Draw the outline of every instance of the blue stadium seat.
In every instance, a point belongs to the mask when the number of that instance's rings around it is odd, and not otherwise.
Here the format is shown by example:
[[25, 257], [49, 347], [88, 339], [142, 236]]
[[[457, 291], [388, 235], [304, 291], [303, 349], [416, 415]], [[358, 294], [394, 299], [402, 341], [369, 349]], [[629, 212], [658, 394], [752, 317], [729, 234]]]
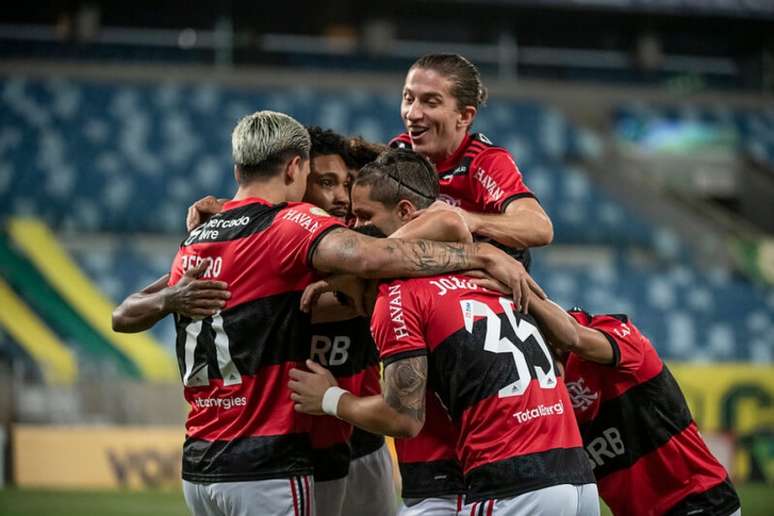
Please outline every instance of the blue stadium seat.
[[[35, 214], [66, 235], [94, 232], [124, 233], [108, 246], [75, 252], [79, 263], [110, 297], [117, 301], [167, 272], [176, 246], [145, 248], [130, 233], [167, 234], [172, 242], [184, 232], [184, 214], [189, 204], [206, 193], [227, 197], [234, 192], [229, 134], [239, 117], [262, 108], [288, 112], [305, 124], [329, 127], [346, 134], [359, 134], [371, 140], [385, 141], [401, 131], [397, 97], [360, 90], [330, 92], [303, 85], [285, 89], [236, 89], [207, 84], [142, 84], [13, 78], [0, 81], [0, 203], [0, 217], [15, 214]], [[594, 134], [574, 128], [556, 109], [536, 102], [493, 99], [489, 108], [482, 109], [474, 127], [511, 151], [527, 181], [554, 222], [555, 243], [600, 249], [604, 259], [588, 260], [577, 266], [556, 259], [556, 249], [535, 251], [534, 275], [562, 306], [580, 305], [592, 312], [627, 312], [667, 358], [691, 360], [750, 360], [769, 363], [774, 357], [774, 292], [761, 290], [723, 271], [697, 272], [680, 241], [669, 228], [653, 225], [593, 183], [581, 166], [569, 164], [578, 158], [599, 155], [600, 143]], [[774, 109], [759, 113], [732, 110], [722, 105], [706, 106], [680, 105], [669, 107], [634, 104], [616, 110], [616, 127], [625, 137], [636, 138], [645, 121], [664, 119], [708, 121], [734, 127], [745, 150], [774, 163]], [[153, 331], [160, 341], [173, 347], [174, 331], [168, 319]]]

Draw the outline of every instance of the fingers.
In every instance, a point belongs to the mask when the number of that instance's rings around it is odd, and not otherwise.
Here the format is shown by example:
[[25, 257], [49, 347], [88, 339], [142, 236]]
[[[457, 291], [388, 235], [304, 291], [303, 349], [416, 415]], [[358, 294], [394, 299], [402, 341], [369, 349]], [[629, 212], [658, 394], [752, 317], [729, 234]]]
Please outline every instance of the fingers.
[[522, 301], [521, 311], [526, 314], [528, 311], [530, 292], [529, 283], [524, 275], [521, 279]]
[[517, 280], [512, 287], [512, 295], [514, 303], [516, 310], [521, 311], [522, 294], [521, 289], [521, 281]]
[[192, 294], [195, 295], [195, 300], [218, 301], [224, 300], [228, 300], [231, 296], [230, 292], [226, 290], [212, 290], [200, 289], [193, 287], [192, 290]]
[[312, 307], [317, 301], [322, 293], [329, 291], [331, 288], [329, 284], [324, 279], [307, 286], [302, 294], [300, 305], [301, 312], [309, 313]]
[[190, 232], [201, 224], [201, 218], [199, 213], [194, 206], [189, 206], [186, 217], [186, 229]]
[[471, 280], [471, 284], [472, 283], [478, 286], [495, 292], [499, 292], [503, 294], [507, 294], [511, 293], [510, 289], [505, 285], [498, 281], [491, 278], [478, 278]]
[[200, 225], [211, 216], [222, 211], [224, 202], [226, 202], [226, 199], [218, 199], [211, 195], [210, 195], [196, 201], [192, 206], [189, 207], [186, 218], [186, 226], [189, 232], [190, 231]]
[[297, 381], [301, 381], [307, 378], [312, 374], [310, 373], [302, 370], [300, 369], [294, 368], [290, 370], [289, 375], [292, 379]]
[[310, 369], [313, 373], [322, 374], [328, 373], [328, 370], [322, 366], [315, 362], [309, 359], [306, 360], [306, 365], [308, 369]]
[[210, 290], [214, 292], [218, 292], [219, 294], [226, 293], [231, 294], [227, 291], [228, 287], [228, 283], [222, 281], [208, 280], [196, 280], [192, 281], [189, 288], [201, 290]]
[[545, 293], [535, 280], [528, 275], [527, 276], [527, 280], [531, 291], [535, 293], [539, 298], [544, 300], [547, 299], [547, 295]]
[[213, 315], [219, 311], [219, 308], [189, 308], [178, 311], [180, 314], [186, 317], [197, 319], [208, 317]]
[[210, 310], [216, 310], [221, 309], [226, 306], [226, 301], [221, 299], [194, 299], [184, 303], [183, 310], [203, 309]]
[[212, 258], [206, 258], [199, 261], [195, 266], [190, 268], [186, 271], [184, 275], [191, 278], [199, 278], [210, 266], [212, 262]]

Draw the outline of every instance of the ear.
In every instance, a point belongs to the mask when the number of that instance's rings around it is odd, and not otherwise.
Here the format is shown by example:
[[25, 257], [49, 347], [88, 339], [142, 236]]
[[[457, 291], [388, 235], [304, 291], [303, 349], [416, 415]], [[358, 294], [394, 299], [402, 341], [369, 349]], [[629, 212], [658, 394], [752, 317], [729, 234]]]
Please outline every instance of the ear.
[[296, 155], [287, 162], [283, 175], [284, 182], [287, 184], [290, 184], [298, 180], [301, 173], [303, 173], [303, 162], [300, 156]]
[[410, 221], [416, 211], [416, 207], [409, 201], [404, 199], [400, 200], [396, 206], [397, 213], [401, 220], [406, 221]]
[[476, 107], [472, 106], [465, 106], [461, 112], [457, 124], [459, 128], [464, 128], [467, 130], [471, 126], [476, 115], [477, 111]]
[[233, 168], [233, 174], [237, 184], [241, 184], [241, 179], [239, 171], [238, 166], [235, 164]]

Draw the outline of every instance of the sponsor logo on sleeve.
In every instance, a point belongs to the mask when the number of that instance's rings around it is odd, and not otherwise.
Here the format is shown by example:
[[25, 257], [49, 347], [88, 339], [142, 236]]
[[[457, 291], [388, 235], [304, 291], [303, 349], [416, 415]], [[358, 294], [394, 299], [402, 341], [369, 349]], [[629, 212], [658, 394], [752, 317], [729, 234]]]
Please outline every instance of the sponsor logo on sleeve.
[[388, 292], [389, 302], [390, 317], [393, 324], [393, 330], [396, 340], [399, 340], [410, 335], [405, 323], [402, 304], [401, 284], [389, 286]]
[[499, 201], [503, 197], [504, 193], [502, 189], [498, 185], [494, 179], [489, 176], [483, 168], [479, 167], [474, 174], [475, 179], [484, 187], [492, 201]]
[[306, 213], [292, 209], [288, 209], [286, 213], [284, 214], [283, 219], [295, 223], [307, 231], [313, 233], [319, 229], [320, 223], [315, 221], [313, 217]]

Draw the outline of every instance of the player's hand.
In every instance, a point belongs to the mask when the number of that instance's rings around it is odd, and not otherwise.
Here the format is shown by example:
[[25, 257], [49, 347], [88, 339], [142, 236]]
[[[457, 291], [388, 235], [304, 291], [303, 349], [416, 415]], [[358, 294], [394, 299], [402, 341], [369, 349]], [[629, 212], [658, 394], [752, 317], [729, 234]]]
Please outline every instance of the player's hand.
[[223, 205], [229, 199], [219, 199], [209, 195], [198, 200], [192, 205], [188, 209], [186, 220], [186, 227], [189, 232], [208, 220], [213, 215], [223, 211]]
[[511, 292], [515, 307], [523, 313], [528, 313], [529, 300], [531, 295], [536, 295], [542, 299], [546, 299], [546, 295], [541, 288], [529, 275], [522, 264], [511, 257], [501, 250], [489, 244], [480, 244], [480, 251], [489, 261], [485, 271], [498, 281], [508, 286]]
[[309, 313], [314, 305], [316, 304], [319, 298], [323, 293], [330, 292], [334, 290], [333, 286], [326, 280], [321, 280], [310, 284], [305, 288], [300, 301], [300, 310], [305, 313]]
[[469, 232], [475, 232], [470, 228], [474, 228], [474, 221], [472, 215], [465, 210], [459, 207], [453, 206], [443, 201], [436, 200], [427, 208], [415, 212], [412, 218], [416, 218], [426, 213], [429, 213], [441, 211], [446, 211], [454, 213], [461, 218]]
[[300, 305], [300, 310], [308, 314], [318, 301], [321, 295], [327, 292], [337, 291], [345, 296], [358, 315], [366, 315], [364, 296], [366, 284], [363, 280], [353, 275], [345, 274], [336, 274], [307, 286], [302, 294]]
[[474, 278], [471, 282], [479, 286], [495, 292], [499, 292], [503, 294], [509, 295], [512, 293], [510, 288], [506, 285], [497, 280], [489, 274], [480, 270], [472, 270], [464, 273], [464, 275]]
[[337, 386], [337, 382], [328, 369], [323, 367], [311, 360], [306, 360], [306, 366], [310, 371], [305, 371], [298, 369], [291, 369], [289, 373], [291, 379], [288, 383], [288, 386], [292, 392], [291, 399], [294, 403], [294, 408], [296, 412], [300, 412], [312, 415], [324, 415], [322, 408], [322, 399], [328, 387]]
[[187, 270], [178, 283], [168, 289], [164, 296], [164, 308], [169, 313], [176, 313], [190, 318], [199, 319], [213, 315], [223, 308], [231, 295], [228, 289], [228, 284], [222, 281], [206, 280], [199, 279], [205, 272], [212, 262], [209, 258], [202, 261], [194, 267]]

